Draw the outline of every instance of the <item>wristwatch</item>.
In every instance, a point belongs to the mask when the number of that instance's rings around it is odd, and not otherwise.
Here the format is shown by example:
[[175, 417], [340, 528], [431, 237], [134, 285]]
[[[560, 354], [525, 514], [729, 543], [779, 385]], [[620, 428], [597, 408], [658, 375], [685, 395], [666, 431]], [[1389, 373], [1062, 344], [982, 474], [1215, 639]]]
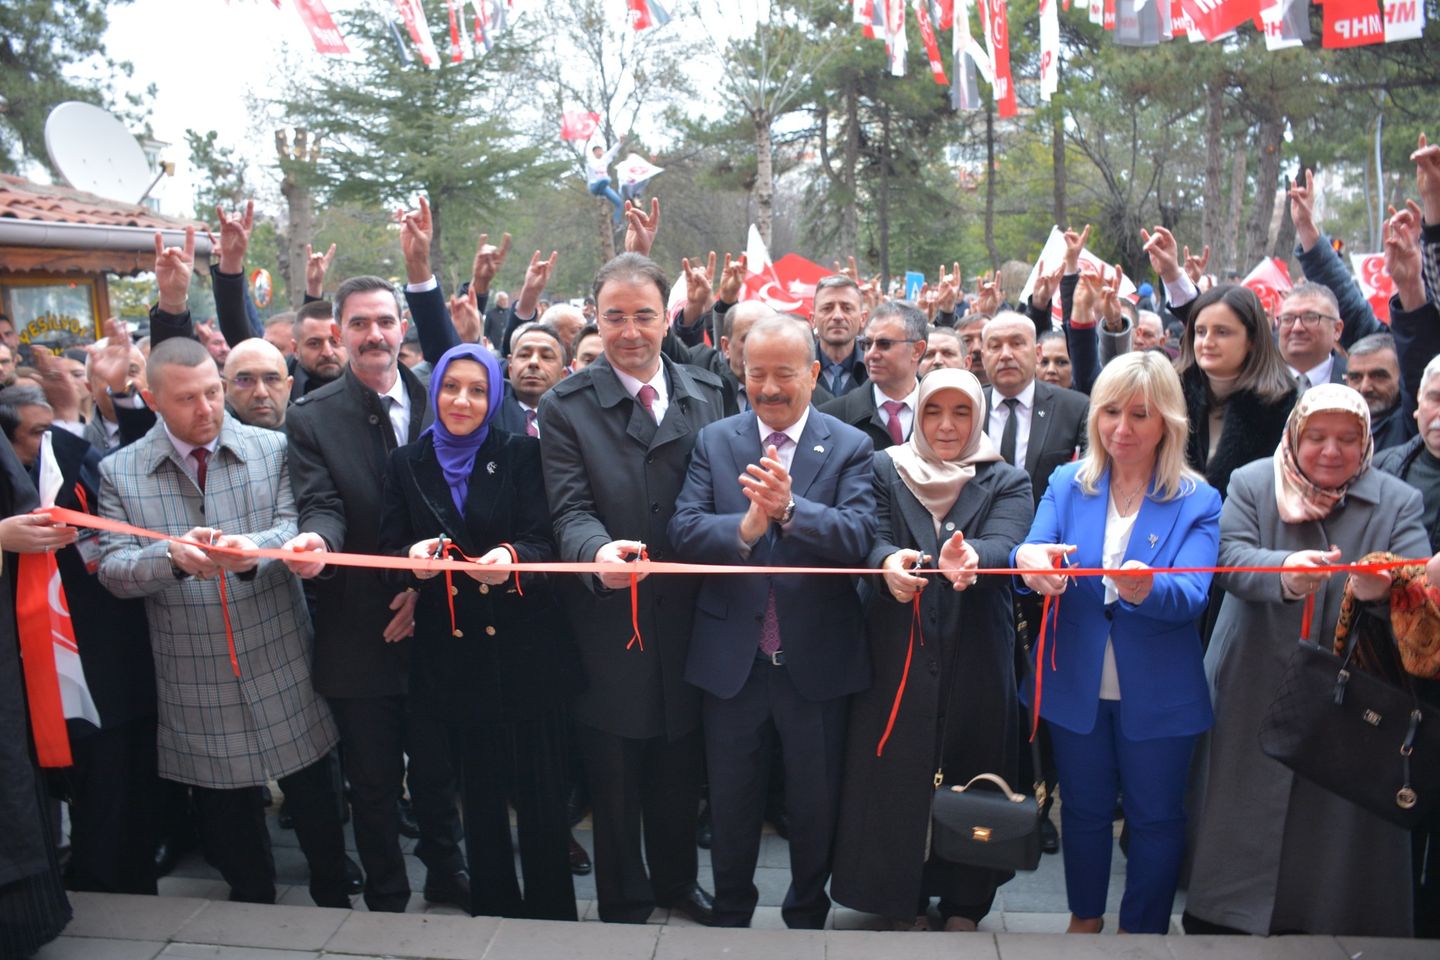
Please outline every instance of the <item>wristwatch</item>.
[[170, 546], [167, 542], [165, 553], [167, 561], [170, 563], [175, 580], [182, 580], [187, 578], [191, 575], [178, 566], [174, 560], [170, 550]]
[[796, 504], [792, 497], [788, 502], [782, 515], [778, 522], [782, 526], [790, 522], [793, 517], [796, 508]]

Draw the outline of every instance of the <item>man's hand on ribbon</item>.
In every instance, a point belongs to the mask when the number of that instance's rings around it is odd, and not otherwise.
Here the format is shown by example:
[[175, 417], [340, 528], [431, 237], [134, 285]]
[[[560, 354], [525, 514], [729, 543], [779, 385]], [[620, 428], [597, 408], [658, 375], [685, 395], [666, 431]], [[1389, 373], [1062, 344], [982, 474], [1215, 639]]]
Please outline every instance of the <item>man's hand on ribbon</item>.
[[[319, 534], [312, 532], [303, 532], [282, 545], [281, 549], [292, 551], [300, 554], [328, 552], [327, 544]], [[313, 578], [321, 573], [325, 565], [323, 560], [314, 562], [297, 559], [284, 561], [285, 565], [294, 573], [303, 579]]]
[[633, 574], [625, 568], [630, 558], [639, 558], [646, 547], [642, 542], [630, 540], [615, 540], [602, 545], [597, 551], [593, 559], [597, 563], [614, 564], [617, 568], [617, 572], [596, 573], [597, 578], [604, 587], [611, 589], [622, 589], [629, 587], [631, 575], [635, 576], [637, 581], [645, 579], [646, 573]]

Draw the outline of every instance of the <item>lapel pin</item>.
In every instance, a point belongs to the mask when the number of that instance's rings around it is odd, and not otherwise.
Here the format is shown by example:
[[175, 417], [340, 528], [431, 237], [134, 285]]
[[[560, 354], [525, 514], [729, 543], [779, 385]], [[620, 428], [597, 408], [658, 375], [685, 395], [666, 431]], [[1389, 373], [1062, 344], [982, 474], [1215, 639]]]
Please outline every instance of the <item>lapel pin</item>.
[[1043, 418], [1046, 416], [1046, 412], [1044, 410], [1036, 411], [1036, 416]]
[[1148, 542], [1152, 550], [1157, 546], [1158, 542], [1158, 536], [1154, 534], [1150, 534], [1148, 537]]
[[821, 445], [816, 444], [813, 449], [815, 453], [825, 453], [825, 448]]
[[494, 475], [496, 472], [497, 464], [493, 461], [487, 463], [486, 470], [489, 475]]

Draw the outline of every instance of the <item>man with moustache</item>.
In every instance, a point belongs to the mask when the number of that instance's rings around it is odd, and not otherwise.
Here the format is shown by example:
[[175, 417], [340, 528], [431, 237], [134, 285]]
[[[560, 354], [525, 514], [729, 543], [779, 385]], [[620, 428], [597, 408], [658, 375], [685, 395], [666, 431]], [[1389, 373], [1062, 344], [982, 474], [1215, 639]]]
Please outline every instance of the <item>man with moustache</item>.
[[905, 442], [915, 424], [918, 389], [917, 371], [927, 348], [927, 320], [920, 310], [905, 301], [888, 301], [875, 309], [865, 327], [865, 335], [855, 342], [862, 353], [868, 382], [865, 387], [820, 405], [822, 411], [867, 434], [877, 450]]
[[[783, 743], [784, 788], [790, 820], [791, 883], [782, 912], [790, 928], [823, 929], [830, 902], [825, 892], [838, 803], [848, 696], [868, 686], [870, 673], [858, 598], [846, 578], [821, 575], [778, 577], [760, 574], [707, 578], [695, 603], [694, 632], [685, 679], [704, 690], [703, 713], [713, 829], [712, 859], [715, 882], [715, 917], [717, 925], [749, 926], [758, 897], [754, 882], [772, 760]], [[872, 476], [873, 445], [863, 433], [809, 406], [818, 367], [807, 330], [778, 315], [755, 322], [745, 344], [745, 373], [753, 409], [702, 428], [669, 531], [678, 560], [715, 564], [812, 567], [861, 565], [876, 529]], [[878, 309], [871, 326], [885, 320]]]
[[1404, 443], [1415, 434], [1415, 421], [1411, 411], [1403, 410], [1400, 369], [1394, 337], [1387, 333], [1370, 335], [1355, 343], [1349, 350], [1344, 378], [1346, 383], [1362, 395], [1371, 413], [1371, 431], [1376, 452]]
[[558, 331], [538, 322], [521, 328], [512, 339], [512, 348], [508, 363], [508, 384], [495, 418], [496, 425], [509, 433], [540, 437], [538, 410], [541, 397], [566, 375], [570, 357]]
[[[408, 646], [404, 641], [413, 633], [414, 592], [387, 590], [375, 570], [340, 568], [313, 582], [317, 631], [314, 660], [314, 688], [328, 699], [340, 731], [358, 849], [366, 877], [365, 900], [370, 911], [404, 912], [411, 890], [399, 841], [399, 799], [406, 779], [405, 754], [409, 754], [409, 786], [422, 838], [416, 852], [427, 867], [426, 900], [469, 906], [469, 887], [459, 847], [460, 832], [452, 776], [442, 734], [428, 709], [426, 692], [409, 690]], [[285, 419], [300, 528], [293, 550], [378, 553], [382, 482], [389, 452], [417, 438], [426, 424], [428, 406], [424, 386], [397, 360], [406, 325], [400, 292], [383, 278], [364, 276], [344, 280], [336, 291], [331, 336], [342, 343], [349, 360], [340, 378], [298, 399]], [[406, 244], [407, 264], [428, 273], [428, 251]], [[300, 573], [314, 577], [324, 567], [322, 556]]]

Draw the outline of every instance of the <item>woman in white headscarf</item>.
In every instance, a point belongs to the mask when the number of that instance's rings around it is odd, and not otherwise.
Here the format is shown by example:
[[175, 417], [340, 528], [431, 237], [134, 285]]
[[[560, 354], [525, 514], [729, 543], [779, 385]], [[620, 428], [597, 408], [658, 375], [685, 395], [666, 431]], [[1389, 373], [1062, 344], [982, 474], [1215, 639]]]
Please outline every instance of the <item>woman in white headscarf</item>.
[[[1273, 460], [1256, 461], [1233, 472], [1221, 520], [1220, 566], [1286, 566], [1286, 574], [1224, 573], [1215, 578], [1226, 594], [1205, 661], [1217, 719], [1197, 758], [1192, 821], [1196, 827], [1184, 926], [1191, 933], [1288, 933], [1409, 936], [1412, 930], [1409, 833], [1302, 778], [1261, 752], [1257, 734], [1301, 633], [1305, 598], [1314, 597], [1314, 616], [1309, 640], [1329, 647], [1335, 636], [1348, 578], [1328, 570], [1332, 564], [1354, 562], [1377, 550], [1413, 559], [1430, 556], [1418, 490], [1370, 466], [1373, 447], [1366, 401], [1347, 385], [1325, 384], [1309, 389], [1296, 404]], [[1388, 596], [1389, 575], [1356, 573], [1348, 577], [1354, 600], [1368, 603]], [[1389, 617], [1388, 605], [1370, 605], [1366, 616]]]
[[[937, 766], [943, 766], [946, 783], [963, 783], [982, 771], [1000, 774], [1013, 784], [1017, 773], [1016, 695], [1012, 601], [1007, 576], [977, 577], [970, 569], [1007, 567], [1010, 550], [1024, 537], [1034, 513], [1029, 475], [1002, 462], [983, 431], [986, 413], [981, 384], [967, 371], [935, 368], [921, 382], [911, 440], [877, 453], [874, 462], [879, 531], [867, 565], [885, 570], [864, 584], [874, 683], [853, 699], [831, 891], [836, 902], [885, 917], [904, 929], [925, 929], [929, 898], [937, 896], [944, 929], [973, 930], [990, 909], [996, 889], [1012, 875], [945, 862], [928, 850], [930, 803]], [[923, 577], [909, 571], [916, 566], [942, 570]]]

